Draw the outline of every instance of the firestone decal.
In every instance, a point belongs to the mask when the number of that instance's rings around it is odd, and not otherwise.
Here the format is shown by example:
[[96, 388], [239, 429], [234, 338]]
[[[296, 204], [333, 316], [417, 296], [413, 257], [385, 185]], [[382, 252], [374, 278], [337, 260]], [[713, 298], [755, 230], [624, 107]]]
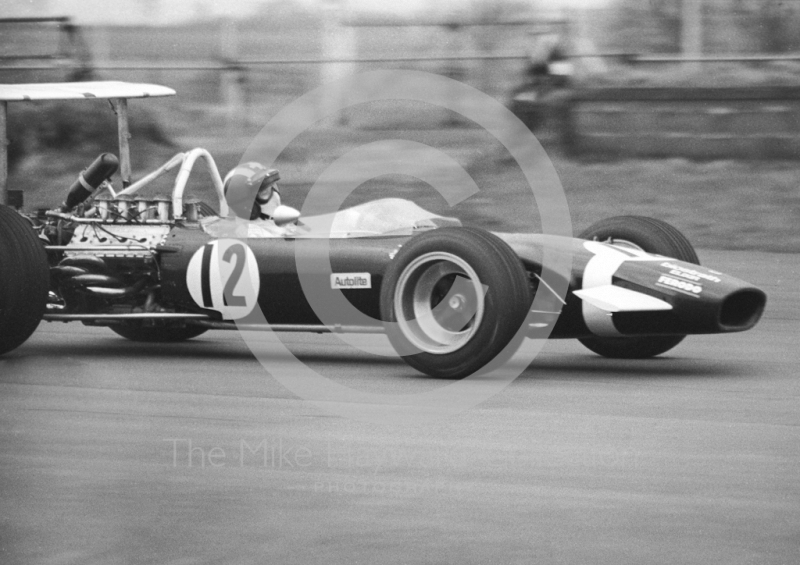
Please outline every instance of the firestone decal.
[[667, 276], [661, 275], [656, 284], [659, 286], [666, 287], [681, 291], [693, 295], [698, 295], [703, 291], [702, 286], [691, 283], [687, 281], [675, 279]]
[[665, 262], [660, 265], [670, 270], [670, 274], [694, 281], [704, 280], [717, 283], [722, 282], [719, 277], [669, 262]]
[[371, 289], [371, 274], [366, 272], [364, 273], [333, 273], [330, 275], [331, 287], [333, 289]]

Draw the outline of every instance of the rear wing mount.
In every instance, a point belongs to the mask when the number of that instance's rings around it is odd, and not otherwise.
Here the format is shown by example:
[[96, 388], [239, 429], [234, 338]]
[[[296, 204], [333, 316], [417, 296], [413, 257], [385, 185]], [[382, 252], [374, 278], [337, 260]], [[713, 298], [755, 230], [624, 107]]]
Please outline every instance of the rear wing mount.
[[8, 103], [20, 101], [108, 99], [113, 106], [117, 117], [120, 169], [124, 188], [131, 184], [131, 170], [127, 100], [131, 98], [140, 98], [173, 96], [177, 93], [171, 88], [158, 85], [115, 81], [95, 81], [88, 82], [46, 83], [6, 85], [0, 85], [0, 204], [9, 205], [8, 185], [8, 141], [7, 137], [8, 117]]

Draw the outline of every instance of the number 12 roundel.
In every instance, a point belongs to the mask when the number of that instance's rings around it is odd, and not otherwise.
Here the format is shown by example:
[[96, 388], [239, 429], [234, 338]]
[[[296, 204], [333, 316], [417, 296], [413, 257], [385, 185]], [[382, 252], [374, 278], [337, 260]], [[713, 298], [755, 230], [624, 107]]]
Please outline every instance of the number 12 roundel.
[[225, 320], [232, 320], [242, 318], [248, 315], [256, 305], [260, 286], [259, 272], [255, 257], [251, 249], [241, 241], [230, 239], [219, 239], [205, 245], [195, 252], [188, 265], [186, 276], [187, 287], [192, 297], [200, 307], [218, 311]]

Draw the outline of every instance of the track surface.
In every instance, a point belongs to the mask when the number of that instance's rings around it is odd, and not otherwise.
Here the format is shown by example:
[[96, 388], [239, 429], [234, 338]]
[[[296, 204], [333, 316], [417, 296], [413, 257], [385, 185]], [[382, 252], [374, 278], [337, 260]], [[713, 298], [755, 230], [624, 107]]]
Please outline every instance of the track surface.
[[[730, 564], [800, 563], [800, 382], [796, 377], [798, 365], [800, 256], [757, 253], [704, 252], [702, 262], [760, 285], [769, 293], [768, 313], [756, 329], [739, 335], [691, 337], [664, 358], [639, 363], [599, 359], [574, 342], [551, 342], [514, 384], [473, 410], [437, 423], [414, 426], [380, 426], [331, 416], [292, 395], [267, 374], [235, 332], [211, 332], [190, 343], [164, 346], [128, 343], [105, 329], [45, 323], [27, 344], [0, 360], [0, 562], [57, 564], [470, 563]], [[288, 335], [289, 349], [312, 367], [353, 388], [391, 393], [410, 392], [448, 385], [419, 377], [399, 361], [372, 357], [341, 343], [335, 336]]]

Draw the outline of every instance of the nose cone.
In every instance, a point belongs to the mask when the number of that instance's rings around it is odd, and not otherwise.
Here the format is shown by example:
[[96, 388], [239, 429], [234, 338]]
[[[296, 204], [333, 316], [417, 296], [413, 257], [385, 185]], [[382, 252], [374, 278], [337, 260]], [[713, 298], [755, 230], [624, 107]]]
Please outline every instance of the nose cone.
[[766, 303], [766, 294], [755, 286], [734, 277], [700, 266], [672, 259], [664, 259], [656, 261], [634, 261], [624, 263], [614, 275], [615, 284], [659, 299], [671, 305], [672, 309], [661, 312], [622, 312], [613, 316], [615, 325], [622, 334], [690, 334], [746, 331], [756, 325], [763, 313]]
[[747, 330], [753, 327], [760, 319], [764, 311], [766, 303], [766, 294], [761, 290], [754, 288], [746, 288], [733, 292], [724, 298], [720, 307], [718, 321], [720, 331], [730, 332]]

